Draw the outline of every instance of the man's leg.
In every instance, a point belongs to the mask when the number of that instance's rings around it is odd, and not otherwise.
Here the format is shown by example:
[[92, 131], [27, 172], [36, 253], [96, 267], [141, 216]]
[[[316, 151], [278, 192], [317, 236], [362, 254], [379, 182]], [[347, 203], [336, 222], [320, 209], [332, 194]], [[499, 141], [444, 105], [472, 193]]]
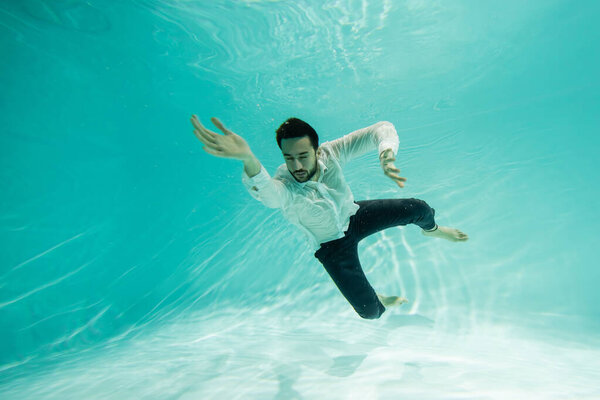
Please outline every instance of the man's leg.
[[351, 224], [352, 234], [356, 236], [358, 241], [372, 234], [384, 229], [396, 226], [414, 224], [422, 228], [422, 235], [440, 238], [455, 242], [463, 242], [468, 240], [468, 235], [455, 228], [439, 226], [434, 221], [435, 210], [428, 205], [425, 201], [412, 198], [408, 199], [381, 199], [360, 201], [356, 202], [360, 207], [356, 214], [351, 217]]
[[377, 295], [365, 276], [359, 261], [357, 250], [357, 243], [350, 237], [344, 237], [344, 238], [323, 244], [319, 250], [315, 253], [315, 257], [320, 261], [342, 294], [362, 318], [369, 319], [376, 319], [380, 317], [385, 310]]
[[425, 201], [412, 198], [407, 199], [382, 199], [359, 201], [356, 202], [360, 207], [356, 214], [350, 218], [354, 219], [351, 224], [352, 233], [359, 241], [368, 236], [385, 229], [392, 227], [414, 224], [426, 231], [436, 229], [435, 217], [435, 210], [428, 205]]
[[340, 291], [362, 318], [373, 319], [379, 318], [385, 310], [382, 300], [390, 305], [398, 305], [404, 303], [406, 299], [395, 296], [378, 296], [366, 278], [359, 261], [357, 249], [358, 242], [368, 235], [389, 227], [413, 223], [425, 228], [432, 229], [435, 225], [433, 218], [435, 211], [428, 206], [424, 201], [415, 199], [392, 199], [388, 200], [370, 200], [356, 202], [361, 207], [351, 218], [345, 237], [322, 244], [314, 255], [322, 264]]

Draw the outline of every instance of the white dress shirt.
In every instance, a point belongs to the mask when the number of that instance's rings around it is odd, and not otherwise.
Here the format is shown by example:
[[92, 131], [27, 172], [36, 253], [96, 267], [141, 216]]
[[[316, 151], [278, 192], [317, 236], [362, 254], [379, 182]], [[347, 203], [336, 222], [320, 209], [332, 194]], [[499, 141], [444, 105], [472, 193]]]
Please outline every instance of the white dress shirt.
[[260, 201], [266, 206], [272, 208], [280, 208], [285, 218], [300, 229], [307, 237], [314, 251], [318, 249], [322, 243], [343, 237], [349, 225], [349, 219], [360, 207], [354, 203], [354, 197], [342, 173], [342, 168], [346, 162], [367, 152], [378, 149], [380, 155], [385, 149], [391, 149], [396, 155], [399, 145], [399, 139], [393, 123], [382, 121], [368, 127], [354, 131], [338, 139], [320, 144], [317, 153], [317, 168], [319, 168], [319, 177], [317, 181], [298, 182], [289, 171], [285, 163], [279, 166], [273, 179], [262, 165], [259, 173], [251, 178], [243, 170], [242, 181], [252, 197]]

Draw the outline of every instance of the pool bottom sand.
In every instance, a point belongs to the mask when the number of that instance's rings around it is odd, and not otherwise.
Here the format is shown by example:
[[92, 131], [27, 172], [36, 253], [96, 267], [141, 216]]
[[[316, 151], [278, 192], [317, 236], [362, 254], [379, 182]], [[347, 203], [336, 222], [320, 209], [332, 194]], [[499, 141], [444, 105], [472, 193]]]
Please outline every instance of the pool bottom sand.
[[212, 314], [200, 313], [155, 329], [145, 328], [136, 336], [79, 353], [24, 376], [6, 381], [0, 387], [0, 396], [4, 399], [105, 399], [109, 398], [170, 399], [311, 399], [316, 398], [339, 399], [566, 399], [600, 399], [600, 348], [575, 342], [536, 340], [531, 334], [519, 336], [514, 328], [506, 325], [493, 325], [442, 332], [434, 322], [424, 316], [389, 313], [374, 321], [361, 320], [348, 313], [338, 315], [306, 314], [299, 311], [287, 312], [285, 307], [261, 308], [229, 308]]

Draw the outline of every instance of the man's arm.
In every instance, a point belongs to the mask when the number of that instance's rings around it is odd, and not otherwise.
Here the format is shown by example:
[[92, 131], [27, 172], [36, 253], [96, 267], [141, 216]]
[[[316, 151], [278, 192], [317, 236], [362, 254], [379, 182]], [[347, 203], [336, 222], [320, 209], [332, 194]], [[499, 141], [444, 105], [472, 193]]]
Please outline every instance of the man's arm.
[[393, 124], [387, 121], [382, 121], [367, 127], [357, 130], [337, 139], [326, 143], [342, 165], [351, 160], [369, 151], [377, 150], [380, 156], [384, 151], [390, 149], [396, 155], [399, 145], [399, 139], [397, 133]]
[[281, 208], [291, 200], [291, 195], [282, 181], [272, 178], [256, 157], [251, 153], [244, 161], [244, 170], [242, 176], [242, 182], [252, 197], [261, 202], [266, 206], [270, 208]]
[[397, 175], [401, 171], [393, 164], [399, 145], [399, 139], [397, 133], [393, 124], [387, 121], [382, 121], [368, 127], [353, 132], [333, 141], [322, 144], [329, 148], [333, 154], [339, 161], [341, 165], [369, 151], [378, 150], [379, 158], [382, 168], [387, 176], [394, 180], [398, 186], [402, 188], [406, 179]]
[[210, 119], [225, 135], [220, 135], [205, 128], [194, 114], [191, 119], [194, 128], [194, 133], [201, 142], [205, 145], [203, 148], [207, 153], [220, 157], [237, 159], [243, 161], [244, 165], [244, 172], [242, 179], [244, 184], [252, 196], [270, 208], [278, 208], [283, 206], [286, 202], [290, 200], [291, 195], [282, 182], [271, 178], [260, 162], [254, 155], [247, 143], [242, 137], [225, 128], [223, 124], [216, 118]]
[[261, 164], [259, 160], [255, 157], [253, 153], [250, 153], [250, 154], [247, 158], [243, 159], [244, 167], [245, 174], [250, 178], [257, 176], [261, 169]]

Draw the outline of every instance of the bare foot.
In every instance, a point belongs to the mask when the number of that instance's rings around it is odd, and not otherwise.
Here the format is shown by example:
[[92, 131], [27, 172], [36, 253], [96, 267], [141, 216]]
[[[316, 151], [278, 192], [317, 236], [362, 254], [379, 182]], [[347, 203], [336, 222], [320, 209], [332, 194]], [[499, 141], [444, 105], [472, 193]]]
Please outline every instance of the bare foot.
[[377, 294], [378, 297], [381, 302], [385, 307], [398, 306], [405, 303], [408, 303], [408, 300], [406, 298], [397, 296], [385, 296]]
[[422, 235], [428, 236], [442, 238], [455, 242], [463, 242], [468, 240], [468, 235], [455, 228], [446, 227], [442, 226], [438, 226], [436, 230], [429, 232], [422, 230]]

